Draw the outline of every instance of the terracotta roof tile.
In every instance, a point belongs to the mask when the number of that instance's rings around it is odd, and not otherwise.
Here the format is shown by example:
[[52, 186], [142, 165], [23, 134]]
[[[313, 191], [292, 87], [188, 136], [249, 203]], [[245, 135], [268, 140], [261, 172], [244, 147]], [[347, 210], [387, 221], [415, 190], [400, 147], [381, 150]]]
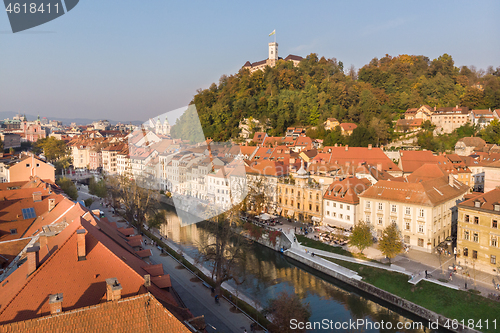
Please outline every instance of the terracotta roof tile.
[[[27, 333], [50, 332], [127, 332], [131, 331], [136, 332], [151, 332], [188, 333], [191, 331], [186, 327], [164, 307], [161, 304], [152, 294], [149, 293], [141, 295], [128, 297], [115, 301], [110, 301], [100, 304], [84, 307], [71, 311], [64, 311], [64, 303], [62, 313], [9, 324], [0, 326], [0, 332], [23, 332]], [[63, 302], [66, 302], [66, 295], [63, 295]]]

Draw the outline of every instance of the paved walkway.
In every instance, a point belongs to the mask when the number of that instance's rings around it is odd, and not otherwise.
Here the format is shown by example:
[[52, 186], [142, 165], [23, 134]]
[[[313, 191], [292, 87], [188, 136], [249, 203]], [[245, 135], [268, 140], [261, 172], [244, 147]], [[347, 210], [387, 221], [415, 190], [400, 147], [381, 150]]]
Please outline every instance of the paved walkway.
[[[202, 282], [192, 282], [191, 279], [195, 276], [186, 269], [178, 269], [179, 263], [174, 259], [168, 255], [162, 255], [159, 249], [149, 244], [145, 247], [151, 249], [152, 255], [149, 260], [154, 264], [162, 263], [166, 274], [170, 274], [172, 285], [186, 306], [192, 312], [194, 316], [204, 316], [208, 332], [241, 333], [246, 329], [250, 333], [250, 326], [253, 321], [242, 313], [234, 313], [230, 311], [232, 305], [221, 297], [220, 306], [216, 305], [210, 289], [204, 286]], [[122, 218], [112, 214], [112, 209], [101, 206], [99, 199], [95, 197], [96, 201], [91, 205], [90, 209], [98, 209], [102, 210], [109, 221], [116, 222], [120, 228], [125, 225], [125, 222], [117, 222]], [[83, 190], [80, 190], [78, 199], [83, 200], [93, 196], [87, 193]], [[226, 285], [222, 285], [226, 289], [231, 289]], [[185, 257], [189, 261], [193, 260], [191, 258]], [[168, 242], [170, 246], [175, 244]]]
[[[495, 285], [500, 282], [500, 276], [476, 270], [469, 264], [465, 266], [463, 258], [458, 258], [455, 260], [454, 256], [447, 256], [443, 254], [429, 253], [410, 249], [408, 253], [402, 253], [392, 260], [392, 264], [393, 270], [399, 271], [413, 277], [409, 282], [415, 284], [425, 278], [425, 271], [432, 276], [428, 279], [435, 283], [455, 289], [465, 290], [466, 289], [477, 289], [482, 295], [486, 297], [491, 293], [500, 294], [500, 290], [496, 290]], [[380, 268], [391, 270], [388, 266], [367, 261], [361, 262], [354, 258], [346, 257], [331, 253], [322, 251], [322, 255], [347, 261], [361, 263], [371, 266], [375, 264]], [[383, 263], [387, 261], [375, 245], [363, 251], [367, 258], [377, 260]], [[287, 233], [293, 225], [287, 225], [286, 223], [282, 226], [276, 226], [276, 228], [281, 227]], [[455, 264], [464, 268], [455, 272], [450, 269]], [[319, 233], [313, 232], [306, 236], [315, 240]], [[318, 254], [320, 254], [319, 250], [303, 247]], [[356, 250], [344, 247], [346, 249], [356, 251]]]

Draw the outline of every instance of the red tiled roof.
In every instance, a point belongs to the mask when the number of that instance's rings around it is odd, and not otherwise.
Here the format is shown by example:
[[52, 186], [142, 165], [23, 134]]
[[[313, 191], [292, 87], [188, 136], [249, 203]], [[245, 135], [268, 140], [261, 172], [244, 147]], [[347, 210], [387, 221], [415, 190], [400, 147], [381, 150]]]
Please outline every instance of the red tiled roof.
[[163, 275], [159, 276], [155, 276], [151, 277], [151, 282], [155, 284], [158, 288], [165, 289], [163, 288], [168, 288], [172, 287], [171, 280], [169, 275]]
[[366, 162], [367, 164], [376, 166], [380, 163], [383, 171], [392, 172], [396, 171], [397, 172], [401, 171], [398, 166], [394, 164], [380, 148], [354, 147], [336, 147], [328, 146], [323, 148], [323, 152], [329, 153], [332, 157], [330, 161], [331, 164], [344, 165], [348, 163], [352, 165], [358, 165]]
[[[186, 327], [165, 308], [161, 304], [152, 294], [149, 293], [125, 298], [115, 301], [110, 301], [95, 305], [83, 307], [70, 311], [65, 311], [63, 303], [63, 312], [56, 315], [48, 315], [44, 317], [27, 320], [0, 326], [0, 332], [22, 332], [27, 333], [50, 332], [127, 332], [131, 331], [139, 333], [144, 332], [152, 332], [187, 333], [192, 332]], [[66, 295], [63, 295], [63, 302], [66, 302]]]
[[404, 173], [412, 173], [420, 167], [425, 164], [437, 164], [437, 160], [431, 151], [400, 151], [400, 165], [402, 168]]
[[340, 126], [344, 131], [351, 131], [357, 128], [357, 125], [353, 123], [341, 123]]
[[259, 162], [252, 163], [249, 167], [245, 167], [246, 173], [249, 174], [265, 176], [273, 176], [277, 177], [284, 176], [288, 174], [288, 170], [287, 166], [281, 163], [273, 161], [257, 161]]
[[[0, 297], [3, 301], [0, 305], [0, 322], [5, 323], [34, 318], [49, 314], [49, 307], [47, 299], [49, 294], [63, 293], [64, 301], [63, 307], [67, 310], [72, 310], [100, 303], [105, 294], [106, 289], [105, 278], [116, 277], [122, 286], [122, 297], [129, 297], [144, 292], [144, 280], [143, 275], [147, 273], [141, 268], [146, 263], [122, 248], [88, 221], [80, 219], [72, 223], [59, 234], [51, 239], [47, 247], [53, 254], [46, 260], [41, 252], [42, 265], [27, 278], [26, 274], [27, 264], [23, 265], [11, 274], [0, 287]], [[79, 261], [77, 255], [77, 239], [76, 230], [83, 226], [87, 231], [85, 236], [86, 260]], [[171, 304], [176, 305], [175, 299], [168, 293], [151, 284], [149, 291], [161, 299]]]
[[449, 176], [442, 177], [416, 182], [403, 182], [382, 180], [373, 185], [360, 195], [360, 197], [381, 200], [395, 201], [399, 202], [433, 207], [444, 202], [458, 197], [468, 192], [469, 187], [453, 179], [454, 186], [449, 186]]
[[[500, 189], [495, 189], [490, 191], [483, 194], [480, 194], [460, 203], [459, 207], [475, 208], [479, 208], [482, 210], [487, 210], [494, 211], [495, 205], [500, 205]], [[475, 207], [475, 202], [480, 201], [480, 207]], [[497, 210], [496, 214], [500, 214]]]
[[146, 271], [152, 276], [159, 276], [164, 274], [163, 264], [157, 264], [155, 265], [148, 265], [140, 267], [142, 268]]
[[353, 177], [349, 177], [341, 181], [336, 181], [331, 184], [326, 191], [324, 195], [324, 199], [352, 204], [359, 204], [359, 199], [358, 195], [365, 191], [371, 184], [369, 180], [365, 179], [360, 179]]

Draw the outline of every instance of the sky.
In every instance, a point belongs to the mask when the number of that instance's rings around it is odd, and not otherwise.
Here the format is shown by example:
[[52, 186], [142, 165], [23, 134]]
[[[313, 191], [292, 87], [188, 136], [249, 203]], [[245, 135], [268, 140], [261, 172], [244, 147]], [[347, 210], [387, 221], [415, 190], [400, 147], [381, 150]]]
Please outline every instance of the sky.
[[422, 1], [227, 1], [217, 0], [207, 1], [125, 0], [115, 1], [81, 0], [73, 10], [50, 22], [23, 32], [12, 34], [6, 12], [0, 14], [0, 111], [11, 111], [49, 117], [107, 119], [120, 121], [145, 120], [189, 104], [198, 89], [204, 89], [224, 75], [235, 74], [247, 60], [251, 62], [267, 59], [268, 43], [275, 39], [268, 34], [275, 30], [281, 58], [291, 54], [306, 56], [312, 53], [342, 61], [346, 69], [352, 65], [359, 69], [375, 57], [380, 58], [388, 54], [394, 56], [402, 54], [421, 55], [434, 59], [445, 53], [452, 55], [456, 66], [471, 65], [483, 69], [500, 66], [500, 1]]

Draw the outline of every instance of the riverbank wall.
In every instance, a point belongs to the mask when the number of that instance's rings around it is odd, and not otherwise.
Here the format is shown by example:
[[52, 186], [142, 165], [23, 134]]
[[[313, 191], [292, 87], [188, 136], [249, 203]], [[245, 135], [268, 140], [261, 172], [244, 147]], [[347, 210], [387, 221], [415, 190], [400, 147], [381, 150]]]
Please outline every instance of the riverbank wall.
[[[292, 248], [293, 236], [280, 232], [275, 242], [270, 241], [269, 234], [265, 233], [258, 240], [250, 236], [247, 232], [243, 232], [241, 235], [264, 246], [279, 252], [283, 248], [285, 256], [345, 283], [376, 298], [386, 302], [415, 315], [423, 319], [424, 324], [437, 323], [442, 327], [450, 331], [460, 333], [481, 333], [481, 332], [461, 325], [460, 323], [455, 322], [458, 327], [454, 330], [452, 324], [453, 320], [384, 290], [362, 281], [359, 276], [346, 274], [340, 269], [333, 269], [326, 265], [320, 264], [306, 255], [301, 253], [295, 249], [289, 250]], [[175, 207], [172, 199], [164, 197], [160, 200], [166, 204]]]
[[306, 255], [303, 255], [294, 251], [285, 251], [284, 255], [318, 271], [330, 276], [354, 287], [377, 298], [416, 315], [425, 320], [424, 324], [437, 322], [442, 327], [454, 332], [460, 332], [481, 333], [479, 331], [464, 327], [458, 323], [458, 329], [450, 329], [453, 320], [446, 317], [393, 294], [362, 281], [359, 279], [346, 276], [315, 262]]

